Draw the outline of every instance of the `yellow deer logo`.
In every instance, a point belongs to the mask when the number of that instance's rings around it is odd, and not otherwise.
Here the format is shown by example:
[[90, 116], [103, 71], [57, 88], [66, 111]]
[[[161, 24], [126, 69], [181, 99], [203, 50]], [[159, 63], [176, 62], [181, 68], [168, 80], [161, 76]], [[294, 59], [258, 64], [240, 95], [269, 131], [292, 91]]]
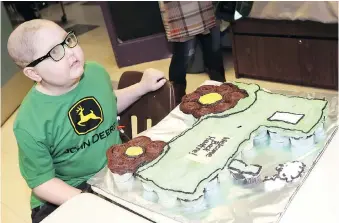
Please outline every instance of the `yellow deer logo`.
[[102, 118], [95, 115], [93, 111], [94, 110], [90, 110], [90, 113], [85, 115], [84, 115], [83, 111], [84, 113], [84, 108], [81, 107], [83, 106], [79, 106], [76, 111], [79, 116], [80, 116], [80, 120], [77, 124], [80, 126], [86, 126], [82, 123], [85, 123], [89, 121], [91, 119], [95, 120], [98, 119], [102, 120]]

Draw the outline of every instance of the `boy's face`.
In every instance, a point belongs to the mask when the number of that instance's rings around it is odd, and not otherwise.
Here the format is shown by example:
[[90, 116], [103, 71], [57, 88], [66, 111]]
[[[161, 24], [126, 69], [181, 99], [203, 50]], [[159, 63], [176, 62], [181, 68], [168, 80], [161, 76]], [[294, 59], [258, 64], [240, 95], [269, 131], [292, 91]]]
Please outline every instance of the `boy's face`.
[[66, 42], [70, 42], [75, 39], [73, 35], [73, 39], [60, 27], [56, 25], [51, 25], [39, 30], [37, 34], [37, 41], [35, 47], [36, 52], [34, 58], [35, 60], [46, 55], [49, 52], [54, 55], [59, 55], [56, 61], [49, 57], [42, 61], [32, 68], [24, 68], [27, 69], [33, 69], [36, 74], [34, 77], [38, 78], [37, 82], [43, 81], [46, 83], [55, 87], [67, 87], [71, 86], [79, 80], [82, 75], [84, 71], [84, 56], [81, 47], [77, 44], [71, 48], [64, 44], [63, 47], [60, 45], [54, 49], [54, 47], [61, 43], [66, 39]]

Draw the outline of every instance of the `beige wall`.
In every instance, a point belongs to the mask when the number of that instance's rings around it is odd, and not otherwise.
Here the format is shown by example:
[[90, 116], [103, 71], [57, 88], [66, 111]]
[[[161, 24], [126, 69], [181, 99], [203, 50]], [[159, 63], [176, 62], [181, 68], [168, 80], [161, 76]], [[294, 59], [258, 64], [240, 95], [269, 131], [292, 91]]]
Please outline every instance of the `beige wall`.
[[25, 76], [22, 72], [17, 72], [19, 73], [14, 74], [12, 78], [5, 84], [1, 87], [1, 125], [3, 125], [6, 120], [11, 116], [20, 105], [25, 96], [30, 89], [33, 85], [33, 82]]
[[1, 5], [1, 66], [1, 86], [3, 86], [15, 73], [19, 71], [19, 69], [8, 55], [7, 47], [7, 43], [9, 35], [10, 35], [13, 30], [13, 27], [11, 23], [8, 14], [2, 2]]
[[12, 25], [9, 19], [7, 12], [4, 7], [2, 2], [1, 4], [1, 125], [11, 116], [16, 109], [20, 106], [21, 102], [26, 94], [33, 85], [33, 82], [24, 76], [20, 70], [13, 62], [9, 56], [7, 50], [7, 41], [9, 36], [13, 29]]

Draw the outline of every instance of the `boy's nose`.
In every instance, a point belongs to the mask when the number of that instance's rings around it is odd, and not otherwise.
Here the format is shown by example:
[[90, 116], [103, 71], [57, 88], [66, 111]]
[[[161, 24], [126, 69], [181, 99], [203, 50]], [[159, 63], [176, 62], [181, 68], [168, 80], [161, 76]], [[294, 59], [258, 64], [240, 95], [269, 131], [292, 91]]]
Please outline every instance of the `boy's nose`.
[[66, 45], [65, 48], [65, 53], [68, 58], [71, 56], [74, 56], [74, 52], [70, 47], [69, 49]]

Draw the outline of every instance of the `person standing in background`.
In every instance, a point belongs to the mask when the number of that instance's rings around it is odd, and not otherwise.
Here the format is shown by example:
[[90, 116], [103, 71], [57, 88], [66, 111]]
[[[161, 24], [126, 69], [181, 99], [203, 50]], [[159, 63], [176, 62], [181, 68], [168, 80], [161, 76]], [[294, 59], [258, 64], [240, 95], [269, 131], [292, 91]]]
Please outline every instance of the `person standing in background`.
[[213, 44], [211, 32], [212, 30], [217, 28], [216, 20], [213, 3], [210, 1], [165, 1], [159, 3], [163, 23], [168, 41], [172, 43], [173, 47], [172, 52], [173, 55], [171, 61], [169, 69], [169, 78], [174, 87], [177, 105], [181, 102], [181, 98], [186, 94], [186, 88], [187, 84], [186, 79], [186, 73], [190, 55], [194, 54], [195, 41], [197, 40], [201, 43], [204, 61], [210, 79], [215, 81], [226, 82], [225, 78], [222, 53], [220, 44]]
[[11, 4], [15, 6], [17, 12], [21, 15], [24, 20], [25, 21], [34, 20], [32, 19], [37, 19], [40, 17], [39, 14], [38, 10], [37, 5], [38, 2], [26, 1], [9, 1], [5, 3], [7, 4], [5, 5], [9, 5]]

